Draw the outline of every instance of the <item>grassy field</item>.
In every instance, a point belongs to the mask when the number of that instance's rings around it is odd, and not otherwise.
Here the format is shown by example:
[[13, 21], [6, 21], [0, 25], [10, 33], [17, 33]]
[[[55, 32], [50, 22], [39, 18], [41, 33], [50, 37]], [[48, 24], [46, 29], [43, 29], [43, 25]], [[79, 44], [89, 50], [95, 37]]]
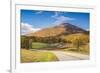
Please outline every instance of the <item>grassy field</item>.
[[54, 61], [58, 61], [57, 57], [52, 53], [51, 52], [47, 52], [33, 51], [29, 50], [21, 49], [21, 63], [25, 63], [36, 62], [45, 62]]
[[62, 51], [67, 51], [80, 53], [82, 54], [86, 54], [89, 55], [90, 54], [90, 50], [89, 47], [90, 49], [89, 44], [87, 44], [82, 46], [81, 46], [79, 51], [75, 50], [77, 49], [73, 47], [69, 48], [62, 49], [64, 50]]
[[48, 48], [50, 46], [48, 44], [44, 43], [37, 42], [33, 42], [32, 44], [32, 48], [35, 49], [41, 49]]
[[[75, 46], [71, 45], [69, 49], [69, 47], [64, 49], [60, 49], [60, 50], [67, 51], [80, 53], [85, 54], [89, 54], [90, 52], [90, 51], [89, 47], [90, 49], [89, 44], [85, 44], [87, 45], [80, 46], [80, 50], [78, 52]], [[50, 48], [50, 45], [49, 45], [45, 43], [34, 42], [33, 44], [32, 42], [32, 49], [42, 49], [40, 50]], [[54, 47], [54, 49], [55, 49], [55, 48]]]

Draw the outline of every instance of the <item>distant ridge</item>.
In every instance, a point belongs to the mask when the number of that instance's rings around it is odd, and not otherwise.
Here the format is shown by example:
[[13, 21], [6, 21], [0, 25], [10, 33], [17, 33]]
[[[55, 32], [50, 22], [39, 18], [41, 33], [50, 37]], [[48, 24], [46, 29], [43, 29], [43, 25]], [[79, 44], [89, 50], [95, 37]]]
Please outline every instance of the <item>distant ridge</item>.
[[60, 35], [64, 35], [67, 34], [65, 35], [75, 33], [80, 33], [89, 32], [77, 26], [73, 25], [69, 23], [63, 23], [58, 25], [57, 25], [53, 27], [43, 29], [33, 33], [33, 32], [30, 33], [25, 36], [30, 36], [43, 37], [47, 37], [54, 36], [52, 37]]

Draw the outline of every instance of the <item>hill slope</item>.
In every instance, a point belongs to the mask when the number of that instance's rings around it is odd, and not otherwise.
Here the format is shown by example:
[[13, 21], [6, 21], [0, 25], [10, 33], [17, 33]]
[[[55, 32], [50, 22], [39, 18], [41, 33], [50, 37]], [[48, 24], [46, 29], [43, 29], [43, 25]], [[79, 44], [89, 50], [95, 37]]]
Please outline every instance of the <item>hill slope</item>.
[[60, 24], [56, 26], [48, 28], [43, 29], [39, 31], [32, 33], [34, 32], [32, 32], [26, 35], [29, 36], [33, 36], [40, 37], [44, 37], [57, 36], [66, 34], [77, 33], [82, 33], [87, 32], [87, 31], [77, 26], [73, 25], [69, 23], [64, 23]]

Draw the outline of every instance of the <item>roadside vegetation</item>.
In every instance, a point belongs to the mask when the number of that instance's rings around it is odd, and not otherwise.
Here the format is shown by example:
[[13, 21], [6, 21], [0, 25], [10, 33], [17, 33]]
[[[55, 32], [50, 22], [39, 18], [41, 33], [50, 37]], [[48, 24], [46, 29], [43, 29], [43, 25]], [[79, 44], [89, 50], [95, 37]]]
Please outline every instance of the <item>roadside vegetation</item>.
[[21, 36], [21, 61], [22, 63], [37, 62], [45, 62], [54, 61], [58, 61], [57, 57], [55, 56], [56, 55], [50, 52], [44, 52], [40, 50], [58, 50], [68, 52], [68, 51], [70, 52], [74, 52], [88, 55], [90, 54], [89, 39], [89, 34], [79, 33], [75, 33], [77, 34], [73, 34], [67, 35], [65, 34], [61, 36], [49, 37], [34, 37], [34, 36], [30, 38], [31, 37]]
[[21, 63], [25, 63], [38, 62], [45, 62], [54, 61], [58, 61], [57, 57], [52, 53], [51, 52], [47, 52], [35, 51], [27, 50], [25, 49], [21, 49]]

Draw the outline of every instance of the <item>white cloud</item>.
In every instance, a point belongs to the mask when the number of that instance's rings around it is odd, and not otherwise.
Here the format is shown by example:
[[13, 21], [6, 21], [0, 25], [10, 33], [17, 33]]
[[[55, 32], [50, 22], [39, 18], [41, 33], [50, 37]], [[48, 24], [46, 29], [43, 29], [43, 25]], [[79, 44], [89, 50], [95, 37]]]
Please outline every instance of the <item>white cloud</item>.
[[50, 17], [56, 18], [59, 14], [60, 13], [55, 11], [54, 13], [55, 14]]
[[55, 11], [54, 14], [55, 15], [50, 16], [55, 19], [54, 23], [52, 24], [56, 24], [56, 25], [67, 22], [75, 20], [74, 18], [68, 17], [61, 15], [65, 12], [59, 12]]
[[43, 11], [37, 11], [36, 14], [40, 14], [44, 12]]
[[91, 29], [87, 28], [86, 31], [89, 31]]
[[55, 17], [56, 21], [52, 24], [59, 24], [64, 23], [75, 20], [74, 18], [62, 16], [59, 16]]
[[35, 28], [31, 25], [27, 23], [21, 23], [21, 34], [24, 35], [31, 32], [35, 32], [41, 29], [39, 28]]
[[64, 13], [68, 13], [66, 12], [62, 12], [56, 11], [53, 13], [55, 14], [50, 17], [55, 18], [60, 16]]

